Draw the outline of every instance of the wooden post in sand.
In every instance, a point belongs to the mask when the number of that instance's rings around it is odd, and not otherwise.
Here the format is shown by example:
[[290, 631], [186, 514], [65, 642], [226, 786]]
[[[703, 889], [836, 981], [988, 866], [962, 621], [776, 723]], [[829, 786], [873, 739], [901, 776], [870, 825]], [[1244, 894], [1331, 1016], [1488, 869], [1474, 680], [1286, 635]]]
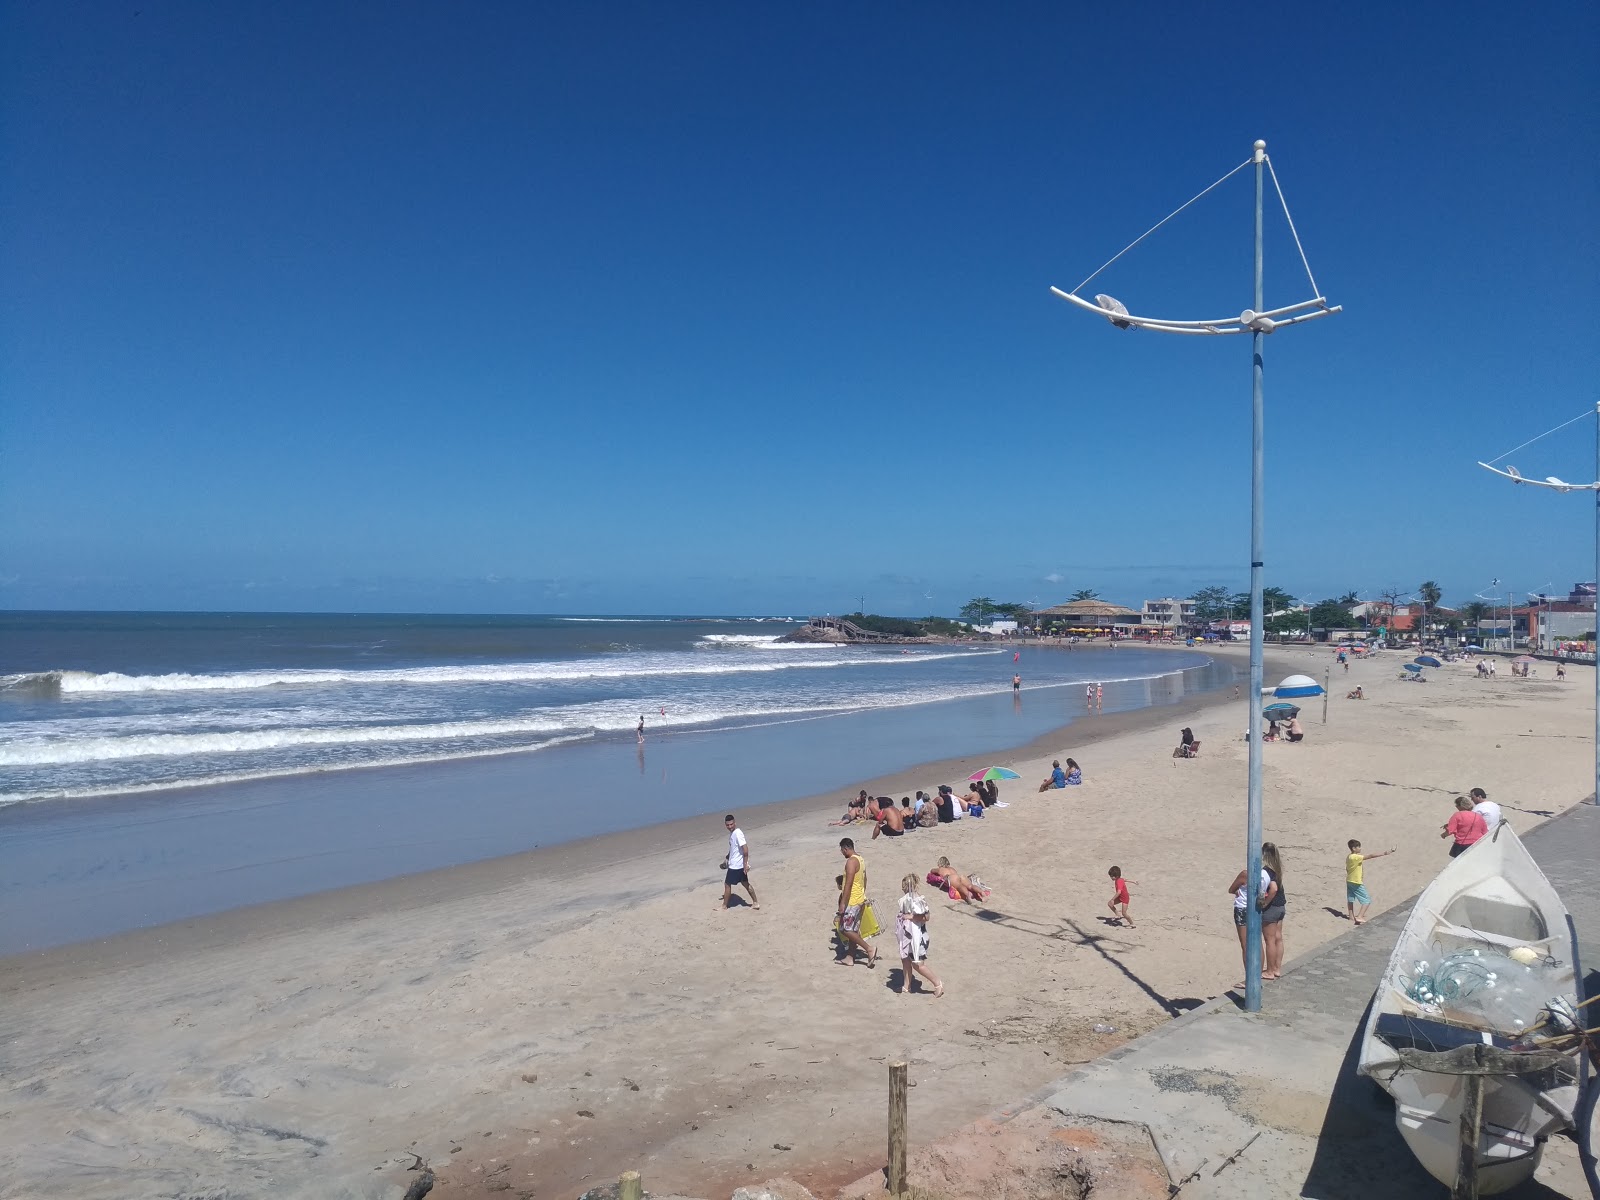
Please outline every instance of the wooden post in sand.
[[643, 1200], [644, 1194], [641, 1174], [636, 1171], [627, 1171], [620, 1176], [618, 1183], [618, 1200]]
[[1331, 688], [1331, 668], [1329, 668], [1325, 674], [1325, 683], [1323, 695], [1324, 699], [1322, 715], [1322, 723], [1325, 725], [1327, 721], [1328, 705], [1328, 699]]
[[889, 1065], [888, 1156], [888, 1188], [891, 1196], [900, 1196], [906, 1189], [907, 1154], [906, 1141], [907, 1109], [907, 1063], [896, 1062]]

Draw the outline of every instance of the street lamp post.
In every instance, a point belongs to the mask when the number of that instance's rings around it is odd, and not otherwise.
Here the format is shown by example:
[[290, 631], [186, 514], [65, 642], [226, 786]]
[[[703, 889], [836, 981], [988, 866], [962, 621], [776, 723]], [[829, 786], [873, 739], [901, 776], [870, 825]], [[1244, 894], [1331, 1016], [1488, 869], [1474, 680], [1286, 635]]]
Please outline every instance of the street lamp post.
[[[1247, 1011], [1259, 1011], [1261, 1000], [1261, 913], [1256, 902], [1261, 874], [1262, 810], [1262, 695], [1264, 683], [1264, 409], [1263, 386], [1265, 336], [1275, 330], [1337, 313], [1341, 307], [1329, 305], [1318, 291], [1263, 141], [1253, 143], [1252, 156], [1140, 236], [1070, 292], [1052, 287], [1052, 292], [1073, 305], [1107, 319], [1118, 329], [1137, 328], [1188, 335], [1252, 334], [1251, 539], [1250, 570], [1250, 673], [1246, 859], [1247, 929], [1245, 953]], [[1148, 235], [1237, 172], [1254, 165], [1254, 275], [1253, 306], [1236, 317], [1206, 321], [1169, 320], [1132, 315], [1118, 299], [1098, 293], [1092, 303], [1076, 294]], [[1263, 261], [1264, 181], [1269, 172], [1312, 290], [1312, 299], [1274, 310], [1265, 310]]]

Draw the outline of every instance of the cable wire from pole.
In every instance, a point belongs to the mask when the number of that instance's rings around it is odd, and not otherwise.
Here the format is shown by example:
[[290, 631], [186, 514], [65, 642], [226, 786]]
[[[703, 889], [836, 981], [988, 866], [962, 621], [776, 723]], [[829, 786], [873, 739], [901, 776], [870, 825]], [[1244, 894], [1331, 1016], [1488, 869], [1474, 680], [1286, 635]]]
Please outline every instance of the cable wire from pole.
[[1267, 169], [1271, 177], [1293, 239], [1302, 261], [1314, 297], [1322, 294], [1318, 289], [1308, 261], [1290, 213], [1276, 173], [1269, 156], [1265, 156]]
[[1595, 415], [1595, 409], [1586, 409], [1583, 413], [1541, 434], [1493, 459], [1488, 460], [1489, 464], [1497, 463], [1524, 448], [1581, 420]]
[[1166, 223], [1244, 168], [1252, 163], [1254, 159], [1247, 159], [1162, 219], [1130, 243], [1074, 288], [1071, 293], [1075, 295], [1128, 252]]

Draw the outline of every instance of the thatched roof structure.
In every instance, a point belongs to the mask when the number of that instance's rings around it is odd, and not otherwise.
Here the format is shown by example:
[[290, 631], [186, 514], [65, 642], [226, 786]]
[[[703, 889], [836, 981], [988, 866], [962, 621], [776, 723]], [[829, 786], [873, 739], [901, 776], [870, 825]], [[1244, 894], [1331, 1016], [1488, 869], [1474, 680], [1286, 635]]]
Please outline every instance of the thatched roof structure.
[[1105, 623], [1115, 620], [1139, 616], [1135, 610], [1119, 605], [1096, 599], [1063, 603], [1035, 612], [1035, 618], [1086, 624]]

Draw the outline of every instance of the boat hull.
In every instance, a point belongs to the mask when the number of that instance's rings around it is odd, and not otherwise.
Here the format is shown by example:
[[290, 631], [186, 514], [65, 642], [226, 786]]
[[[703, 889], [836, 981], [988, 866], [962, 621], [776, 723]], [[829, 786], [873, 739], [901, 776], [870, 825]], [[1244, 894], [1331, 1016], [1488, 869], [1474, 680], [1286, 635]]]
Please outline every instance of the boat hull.
[[[1401, 1050], [1436, 1052], [1469, 1042], [1484, 1042], [1514, 1052], [1524, 1029], [1534, 1025], [1545, 1002], [1555, 996], [1576, 997], [1576, 942], [1566, 907], [1508, 825], [1504, 825], [1448, 864], [1421, 895], [1397, 942], [1374, 999], [1363, 1038], [1358, 1071], [1376, 1081], [1395, 1100], [1397, 1129], [1420, 1164], [1439, 1182], [1453, 1186], [1460, 1155], [1460, 1128], [1466, 1077], [1402, 1066]], [[1578, 1092], [1575, 1071], [1570, 1063], [1532, 1074], [1483, 1076], [1483, 1115], [1478, 1146], [1479, 1193], [1489, 1196], [1513, 1188], [1534, 1174], [1547, 1136], [1571, 1125]]]

